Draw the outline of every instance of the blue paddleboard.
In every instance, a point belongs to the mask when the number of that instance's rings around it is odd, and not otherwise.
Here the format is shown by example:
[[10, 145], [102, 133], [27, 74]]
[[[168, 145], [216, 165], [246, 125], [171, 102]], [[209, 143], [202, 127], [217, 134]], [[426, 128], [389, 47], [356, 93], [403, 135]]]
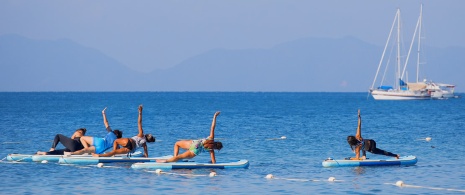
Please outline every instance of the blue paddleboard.
[[409, 155], [410, 156], [405, 156], [399, 157], [399, 159], [392, 157], [393, 158], [381, 159], [377, 159], [355, 160], [339, 160], [327, 159], [322, 162], [323, 167], [344, 167], [365, 166], [382, 166], [403, 165], [413, 165], [417, 163], [417, 159], [415, 156]]
[[220, 162], [213, 164], [209, 163], [193, 162], [180, 162], [160, 163], [154, 162], [136, 163], [132, 164], [131, 168], [136, 169], [193, 169], [212, 168], [219, 169], [240, 168], [248, 168], [249, 164], [249, 160], [238, 160], [240, 161], [226, 162]]
[[[64, 155], [33, 155], [32, 157], [32, 161], [37, 162], [41, 162], [44, 160], [46, 160], [50, 162], [59, 162], [60, 158], [65, 157]], [[139, 151], [137, 151], [133, 153], [130, 155], [133, 157], [142, 157], [143, 155], [143, 153]], [[71, 157], [92, 157], [92, 155], [84, 154], [82, 155], [71, 155]], [[118, 157], [123, 157], [128, 156], [125, 154], [121, 154], [117, 155], [114, 156]]]
[[64, 156], [59, 159], [58, 163], [63, 164], [88, 164], [109, 163], [125, 163], [129, 162], [133, 163], [142, 162], [154, 162], [157, 160], [163, 159], [167, 159], [172, 157], [171, 155], [159, 157], [151, 157], [147, 158], [143, 157], [129, 157], [125, 156], [103, 157], [81, 156], [75, 155], [71, 155], [73, 156]]
[[12, 154], [8, 154], [6, 158], [7, 161], [11, 161], [24, 162], [31, 162], [32, 160], [32, 155], [30, 154], [20, 154], [14, 153]]

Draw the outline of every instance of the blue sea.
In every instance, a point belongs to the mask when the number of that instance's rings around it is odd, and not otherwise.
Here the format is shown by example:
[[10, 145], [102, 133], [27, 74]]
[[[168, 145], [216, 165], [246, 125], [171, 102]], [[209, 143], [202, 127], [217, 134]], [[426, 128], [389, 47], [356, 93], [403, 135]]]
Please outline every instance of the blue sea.
[[[0, 93], [0, 157], [4, 160], [0, 163], [1, 193], [12, 194], [112, 194], [166, 194], [173, 193], [208, 194], [212, 193], [227, 194], [443, 194], [464, 193], [450, 190], [465, 190], [465, 99], [413, 101], [375, 101], [365, 93], [311, 93], [223, 92], [36, 92], [14, 93]], [[144, 104], [143, 127], [145, 132], [155, 134], [157, 141], [148, 145], [150, 157], [172, 155], [174, 142], [181, 139], [195, 139], [208, 137], [214, 111], [222, 111], [218, 117], [215, 137], [225, 146], [216, 156], [218, 162], [245, 159], [250, 161], [249, 169], [217, 169], [217, 177], [209, 177], [210, 169], [188, 170], [173, 170], [163, 174], [131, 169], [129, 164], [116, 164], [99, 168], [95, 166], [69, 166], [52, 163], [7, 163], [5, 157], [11, 153], [31, 154], [39, 151], [46, 151], [50, 148], [54, 135], [59, 133], [71, 136], [76, 128], [87, 127], [87, 135], [101, 137], [106, 135], [101, 112], [107, 106], [107, 117], [112, 128], [122, 130], [124, 138], [137, 135], [138, 104]], [[354, 155], [346, 141], [346, 136], [355, 134], [357, 123], [357, 109], [361, 109], [363, 138], [375, 139], [379, 148], [402, 155], [416, 155], [419, 163], [413, 166], [364, 167], [325, 168], [320, 164], [328, 157], [339, 159]], [[209, 154], [202, 154], [192, 160], [205, 162], [209, 160]], [[393, 185], [398, 181], [421, 187], [400, 187]], [[267, 174], [272, 174], [275, 179], [266, 179]], [[329, 177], [335, 177], [337, 181], [329, 182]], [[381, 157], [368, 153], [369, 158]], [[425, 137], [430, 137], [432, 141], [426, 141]]]

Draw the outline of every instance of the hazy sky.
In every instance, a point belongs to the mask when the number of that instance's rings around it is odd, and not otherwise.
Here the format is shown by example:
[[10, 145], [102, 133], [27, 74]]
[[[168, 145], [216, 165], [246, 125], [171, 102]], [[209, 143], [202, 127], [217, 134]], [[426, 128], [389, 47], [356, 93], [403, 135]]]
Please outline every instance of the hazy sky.
[[439, 47], [458, 46], [465, 47], [465, 0], [459, 0], [349, 0], [233, 0], [229, 1], [213, 0], [197, 0], [193, 1], [179, 0], [160, 1], [148, 0], [127, 1], [115, 0], [68, 1], [56, 0], [29, 1], [25, 0], [0, 0], [0, 35], [14, 33], [34, 39], [54, 40], [59, 39], [69, 39], [85, 46], [95, 48], [116, 59], [132, 69], [145, 72], [171, 67], [188, 58], [216, 48], [232, 49], [269, 48], [277, 44], [305, 37], [327, 37], [336, 38], [352, 36], [383, 47], [397, 8], [401, 9], [406, 35], [409, 40], [419, 13], [420, 3], [424, 4], [423, 8], [425, 44]]

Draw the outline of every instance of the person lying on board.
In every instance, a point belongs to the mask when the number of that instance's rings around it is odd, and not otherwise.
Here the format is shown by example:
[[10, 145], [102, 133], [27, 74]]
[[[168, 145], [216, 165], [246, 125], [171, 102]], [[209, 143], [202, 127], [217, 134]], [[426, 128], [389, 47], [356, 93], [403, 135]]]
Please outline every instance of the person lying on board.
[[[123, 154], [132, 153], [136, 151], [137, 149], [142, 148], [144, 149], [144, 157], [148, 158], [148, 151], [146, 142], [155, 142], [155, 137], [152, 136], [152, 134], [145, 134], [144, 136], [144, 132], [142, 126], [142, 112], [143, 108], [141, 104], [138, 109], [139, 113], [138, 120], [138, 129], [139, 133], [135, 136], [130, 138], [117, 138], [113, 144], [113, 149], [111, 152], [103, 154], [91, 154], [95, 157], [106, 157], [113, 156], [117, 154]], [[121, 146], [121, 148], [118, 147]]]
[[[376, 143], [374, 140], [370, 139], [363, 139], [361, 133], [361, 121], [360, 108], [358, 111], [358, 125], [357, 129], [356, 134], [355, 136], [349, 136], [347, 137], [347, 141], [351, 147], [352, 151], [354, 151], [356, 155], [356, 156], [349, 159], [353, 160], [357, 160], [366, 159], [366, 151], [370, 152], [370, 153], [396, 157], [398, 160], [399, 156], [398, 154], [393, 154], [393, 153], [382, 150], [376, 147]], [[360, 158], [360, 150], [362, 150], [362, 158]]]
[[[174, 148], [174, 156], [166, 160], [156, 160], [161, 163], [170, 162], [175, 162], [182, 159], [189, 159], [194, 157], [198, 155], [202, 152], [207, 151], [210, 153], [211, 159], [212, 164], [216, 163], [214, 149], [221, 150], [223, 146], [221, 142], [214, 142], [214, 134], [216, 123], [216, 118], [220, 113], [219, 111], [214, 114], [210, 132], [210, 134], [207, 138], [198, 140], [182, 140], [175, 143]], [[187, 151], [179, 155], [179, 147]]]
[[100, 154], [112, 147], [115, 140], [122, 137], [122, 131], [118, 130], [113, 130], [111, 129], [107, 120], [105, 110], [106, 112], [106, 108], [102, 111], [104, 124], [108, 133], [106, 135], [104, 138], [100, 138], [88, 136], [84, 136], [80, 138], [80, 140], [83, 146], [83, 149], [73, 152], [66, 152], [63, 154], [68, 155], [72, 155], [88, 153], [95, 153]]
[[[84, 148], [80, 140], [81, 137], [85, 135], [86, 131], [86, 129], [84, 128], [80, 128], [75, 131], [71, 137], [68, 137], [61, 134], [57, 134], [55, 137], [49, 152], [43, 152], [39, 151], [35, 154], [42, 155], [63, 155], [65, 151], [66, 152], [72, 152], [83, 149]], [[66, 147], [63, 149], [56, 150], [56, 145], [57, 147], [58, 143], [62, 143], [61, 144]]]

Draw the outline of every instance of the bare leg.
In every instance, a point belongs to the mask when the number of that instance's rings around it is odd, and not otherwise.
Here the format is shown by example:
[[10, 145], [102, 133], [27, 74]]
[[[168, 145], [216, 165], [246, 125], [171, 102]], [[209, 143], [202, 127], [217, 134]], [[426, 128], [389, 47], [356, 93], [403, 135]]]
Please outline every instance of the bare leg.
[[93, 146], [93, 137], [88, 136], [84, 136], [80, 138], [80, 140], [84, 148], [85, 149], [91, 146], [92, 144]]
[[187, 151], [179, 155], [173, 157], [165, 161], [168, 162], [174, 162], [178, 161], [182, 159], [189, 159], [195, 157], [195, 154], [190, 151]]
[[190, 146], [190, 145], [192, 142], [192, 140], [180, 140], [182, 141], [177, 141], [174, 146], [174, 155], [172, 156], [178, 156], [179, 152], [179, 148], [181, 148], [185, 150], [188, 150]]
[[71, 154], [76, 155], [78, 155], [86, 153], [95, 153], [95, 147], [93, 146], [89, 146], [91, 147], [84, 148], [84, 149], [73, 152], [71, 152]]
[[103, 154], [91, 154], [95, 157], [106, 157], [113, 156], [117, 154], [126, 154], [130, 152], [130, 150], [126, 148], [120, 148], [116, 150], [112, 150], [111, 152]]
[[106, 157], [113, 156], [117, 154], [126, 154], [130, 152], [132, 152], [127, 148], [123, 148], [125, 147], [119, 148], [117, 147], [120, 146], [127, 146], [127, 144], [133, 144], [131, 143], [130, 143], [128, 138], [122, 138], [115, 140], [115, 141], [113, 145], [113, 149], [111, 152], [103, 154], [93, 154], [94, 157]]
[[177, 156], [179, 153], [179, 144], [178, 146], [177, 141], [174, 146], [174, 155], [172, 156]]

